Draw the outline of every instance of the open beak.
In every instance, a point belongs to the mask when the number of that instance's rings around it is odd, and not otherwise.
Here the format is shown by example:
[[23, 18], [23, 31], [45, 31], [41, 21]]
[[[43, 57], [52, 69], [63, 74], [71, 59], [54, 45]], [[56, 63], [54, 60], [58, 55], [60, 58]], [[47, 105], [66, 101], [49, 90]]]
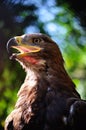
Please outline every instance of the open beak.
[[17, 52], [19, 53], [15, 53], [15, 54], [17, 58], [19, 57], [23, 58], [21, 57], [27, 56], [31, 53], [36, 53], [40, 51], [41, 49], [41, 48], [37, 46], [30, 45], [28, 44], [30, 43], [26, 44], [22, 42], [23, 40], [22, 41], [23, 37], [22, 36], [19, 36], [12, 38], [8, 41], [7, 45], [7, 49], [9, 53], [12, 48], [13, 48], [19, 51]]

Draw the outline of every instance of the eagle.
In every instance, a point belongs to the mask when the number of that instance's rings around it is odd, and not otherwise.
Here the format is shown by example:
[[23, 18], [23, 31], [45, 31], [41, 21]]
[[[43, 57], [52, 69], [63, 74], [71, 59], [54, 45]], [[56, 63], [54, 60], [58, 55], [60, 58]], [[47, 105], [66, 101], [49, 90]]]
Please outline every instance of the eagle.
[[[18, 61], [25, 71], [26, 73], [26, 77], [23, 83], [18, 92], [18, 98], [13, 111], [9, 114], [5, 121], [5, 130], [58, 130], [85, 130], [86, 128], [86, 101], [82, 99], [81, 98], [79, 94], [76, 90], [75, 87], [76, 87], [72, 80], [68, 74], [64, 66], [64, 62], [62, 54], [57, 43], [53, 41], [50, 37], [44, 34], [40, 33], [34, 33], [32, 34], [25, 34], [20, 36], [16, 36], [10, 39], [7, 43], [7, 51], [12, 53], [10, 55], [10, 59], [14, 59], [14, 60]], [[14, 53], [13, 50], [14, 50], [18, 51]]]

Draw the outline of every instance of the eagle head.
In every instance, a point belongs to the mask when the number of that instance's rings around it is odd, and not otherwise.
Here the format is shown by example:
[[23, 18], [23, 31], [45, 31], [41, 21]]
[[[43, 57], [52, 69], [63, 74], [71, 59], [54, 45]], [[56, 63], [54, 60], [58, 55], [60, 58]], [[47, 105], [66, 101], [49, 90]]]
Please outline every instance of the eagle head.
[[11, 52], [13, 47], [15, 49], [19, 52], [11, 54], [10, 58], [12, 59], [16, 59], [18, 61], [22, 64], [24, 68], [35, 68], [36, 70], [41, 68], [41, 69], [45, 67], [46, 68], [45, 66], [49, 67], [51, 64], [53, 67], [52, 63], [57, 64], [60, 66], [63, 66], [63, 59], [60, 51], [58, 46], [57, 45], [54, 41], [44, 34], [39, 33], [36, 33], [32, 34], [25, 34], [21, 36], [17, 36], [13, 38], [10, 39], [7, 44], [7, 48], [8, 52]]

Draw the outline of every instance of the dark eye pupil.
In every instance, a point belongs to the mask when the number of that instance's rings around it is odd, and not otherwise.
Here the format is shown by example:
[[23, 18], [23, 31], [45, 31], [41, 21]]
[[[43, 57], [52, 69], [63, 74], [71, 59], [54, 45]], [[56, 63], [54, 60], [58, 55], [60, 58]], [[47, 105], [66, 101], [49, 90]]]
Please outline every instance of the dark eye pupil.
[[34, 43], [39, 43], [41, 41], [38, 39], [34, 39]]

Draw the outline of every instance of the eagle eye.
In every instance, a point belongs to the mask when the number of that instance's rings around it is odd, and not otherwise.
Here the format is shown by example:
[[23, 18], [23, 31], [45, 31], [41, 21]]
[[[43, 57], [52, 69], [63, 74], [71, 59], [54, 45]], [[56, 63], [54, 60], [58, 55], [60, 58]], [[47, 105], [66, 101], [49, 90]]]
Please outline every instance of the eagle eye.
[[37, 38], [34, 38], [33, 41], [33, 43], [37, 44], [41, 42], [41, 39]]

